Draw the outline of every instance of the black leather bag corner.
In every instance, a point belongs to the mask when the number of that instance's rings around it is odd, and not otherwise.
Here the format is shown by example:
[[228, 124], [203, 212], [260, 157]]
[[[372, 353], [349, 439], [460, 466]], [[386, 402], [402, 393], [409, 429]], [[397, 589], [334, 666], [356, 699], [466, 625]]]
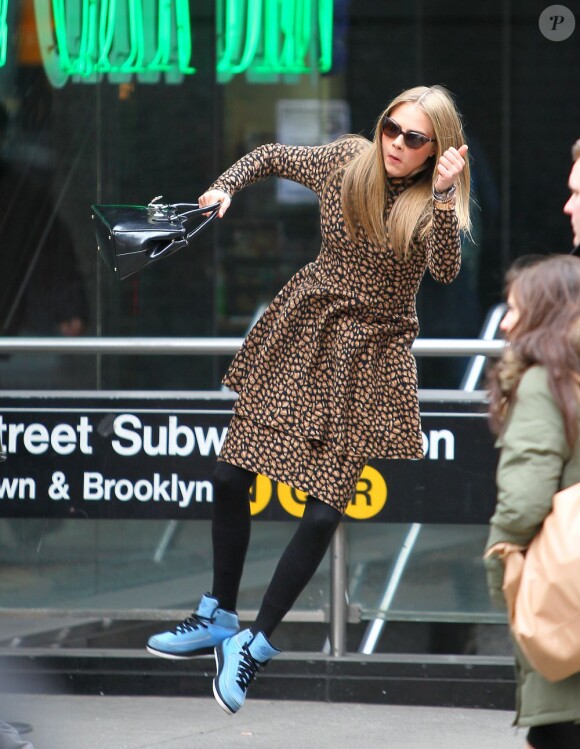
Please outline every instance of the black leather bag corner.
[[122, 280], [140, 271], [152, 263], [169, 256], [190, 244], [191, 240], [217, 216], [219, 204], [201, 208], [198, 204], [181, 203], [173, 204], [161, 204], [156, 202], [157, 198], [147, 206], [131, 205], [95, 205], [91, 206], [97, 240], [97, 248], [106, 265]]

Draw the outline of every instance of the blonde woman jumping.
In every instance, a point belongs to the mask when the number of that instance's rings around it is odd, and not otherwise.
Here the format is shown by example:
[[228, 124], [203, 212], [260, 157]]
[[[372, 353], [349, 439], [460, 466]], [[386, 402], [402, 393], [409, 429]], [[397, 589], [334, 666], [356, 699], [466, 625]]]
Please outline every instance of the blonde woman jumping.
[[[415, 361], [410, 349], [418, 333], [416, 294], [426, 269], [439, 282], [451, 283], [460, 269], [460, 230], [469, 230], [469, 170], [463, 127], [452, 98], [442, 86], [412, 88], [398, 95], [378, 117], [373, 142], [351, 134], [325, 146], [307, 147], [270, 144], [256, 148], [223, 173], [199, 199], [201, 207], [220, 202], [219, 216], [223, 218], [236, 192], [270, 175], [299, 182], [315, 192], [320, 202], [322, 246], [319, 255], [286, 284], [250, 332], [224, 377], [224, 383], [239, 395], [215, 472], [212, 532], [214, 563], [212, 592], [203, 595], [195, 613], [175, 628], [149, 638], [148, 651], [166, 658], [187, 658], [215, 650], [217, 669], [213, 692], [221, 707], [232, 715], [242, 707], [249, 684], [260, 667], [280, 652], [270, 642], [270, 636], [314, 574], [353, 495], [363, 466], [373, 457], [417, 459], [423, 457]], [[258, 473], [307, 493], [304, 514], [273, 575], [254, 624], [241, 632], [235, 608], [250, 532], [250, 510], [248, 492]]]

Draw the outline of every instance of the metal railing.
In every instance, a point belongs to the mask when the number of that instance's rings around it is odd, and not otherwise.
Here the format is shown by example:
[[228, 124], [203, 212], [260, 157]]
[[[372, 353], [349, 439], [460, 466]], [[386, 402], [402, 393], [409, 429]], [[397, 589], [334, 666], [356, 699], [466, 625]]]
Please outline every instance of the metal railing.
[[[210, 338], [108, 337], [63, 338], [57, 337], [0, 337], [0, 353], [12, 354], [21, 353], [54, 353], [70, 355], [112, 354], [123, 355], [230, 355], [237, 352], [243, 342], [244, 338]], [[445, 357], [450, 356], [499, 356], [505, 344], [498, 340], [462, 339], [417, 339], [412, 346], [412, 353], [417, 356]]]
[[[486, 342], [493, 341], [496, 337], [500, 328], [500, 324], [507, 310], [507, 305], [501, 303], [494, 306], [489, 312], [484, 322], [480, 335], [481, 342]], [[475, 390], [484, 372], [486, 357], [480, 354], [472, 359], [466, 369], [466, 373], [460, 385], [460, 389], [472, 392]], [[499, 341], [494, 342], [499, 343], [503, 346], [503, 342]]]
[[[0, 354], [35, 353], [52, 353], [73, 355], [233, 355], [243, 343], [244, 338], [225, 338], [93, 337], [73, 338], [69, 339], [57, 337], [0, 337]], [[345, 524], [340, 524], [331, 544], [331, 588], [330, 615], [331, 655], [338, 657], [346, 654], [346, 628], [348, 617], [347, 583], [347, 545]], [[481, 373], [484, 357], [499, 357], [505, 345], [502, 340], [493, 340], [489, 329], [486, 339], [417, 339], [411, 349], [415, 356], [444, 357], [475, 356], [475, 367]], [[498, 326], [500, 317], [499, 313], [494, 316], [494, 325]], [[473, 391], [476, 381], [472, 378], [468, 389]], [[388, 589], [389, 599], [387, 609], [394, 592]]]

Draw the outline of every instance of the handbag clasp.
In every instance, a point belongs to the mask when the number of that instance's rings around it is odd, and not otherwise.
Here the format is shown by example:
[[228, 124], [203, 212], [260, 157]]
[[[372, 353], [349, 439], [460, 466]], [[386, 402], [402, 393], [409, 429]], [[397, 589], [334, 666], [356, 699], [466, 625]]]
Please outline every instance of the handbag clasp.
[[164, 196], [160, 195], [152, 199], [147, 206], [149, 215], [152, 220], [165, 221], [169, 219], [170, 220], [177, 218], [177, 212], [174, 205], [155, 202], [160, 200]]

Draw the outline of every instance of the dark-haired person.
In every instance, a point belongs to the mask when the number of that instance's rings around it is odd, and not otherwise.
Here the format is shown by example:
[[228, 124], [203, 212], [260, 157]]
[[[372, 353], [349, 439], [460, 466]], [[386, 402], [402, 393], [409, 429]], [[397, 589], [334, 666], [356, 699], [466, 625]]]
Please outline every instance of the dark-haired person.
[[[501, 326], [509, 344], [490, 378], [490, 411], [492, 425], [499, 436], [500, 458], [497, 471], [497, 506], [492, 518], [485, 561], [491, 598], [503, 605], [502, 585], [504, 572], [497, 545], [508, 542], [526, 547], [536, 534], [550, 511], [553, 493], [580, 481], [580, 259], [572, 255], [553, 255], [512, 273], [508, 288], [508, 308]], [[580, 746], [580, 672], [558, 682], [549, 682], [535, 671], [514, 642], [517, 680], [515, 724], [528, 728], [527, 749], [570, 749]]]
[[[462, 125], [452, 97], [443, 87], [416, 87], [397, 96], [378, 117], [373, 142], [359, 136], [346, 136], [328, 145], [307, 147], [272, 144], [259, 147], [228, 168], [198, 200], [202, 206], [220, 202], [219, 216], [223, 218], [235, 192], [271, 175], [299, 182], [314, 191], [320, 200], [322, 246], [319, 255], [288, 282], [255, 325], [228, 370], [223, 382], [239, 395], [214, 475], [213, 536], [214, 577], [211, 592], [203, 596], [195, 613], [174, 630], [151, 637], [147, 650], [163, 657], [190, 657], [215, 648], [217, 668], [213, 694], [226, 712], [235, 713], [245, 701], [247, 688], [257, 670], [279, 652], [268, 639], [314, 574], [353, 494], [361, 472], [370, 457], [418, 459], [423, 456], [418, 402], [416, 365], [410, 350], [418, 331], [416, 295], [426, 269], [440, 282], [451, 283], [460, 268], [460, 230], [469, 230], [469, 173]], [[275, 571], [253, 626], [240, 632], [235, 606], [250, 534], [249, 490], [258, 473], [307, 493], [304, 514]]]

